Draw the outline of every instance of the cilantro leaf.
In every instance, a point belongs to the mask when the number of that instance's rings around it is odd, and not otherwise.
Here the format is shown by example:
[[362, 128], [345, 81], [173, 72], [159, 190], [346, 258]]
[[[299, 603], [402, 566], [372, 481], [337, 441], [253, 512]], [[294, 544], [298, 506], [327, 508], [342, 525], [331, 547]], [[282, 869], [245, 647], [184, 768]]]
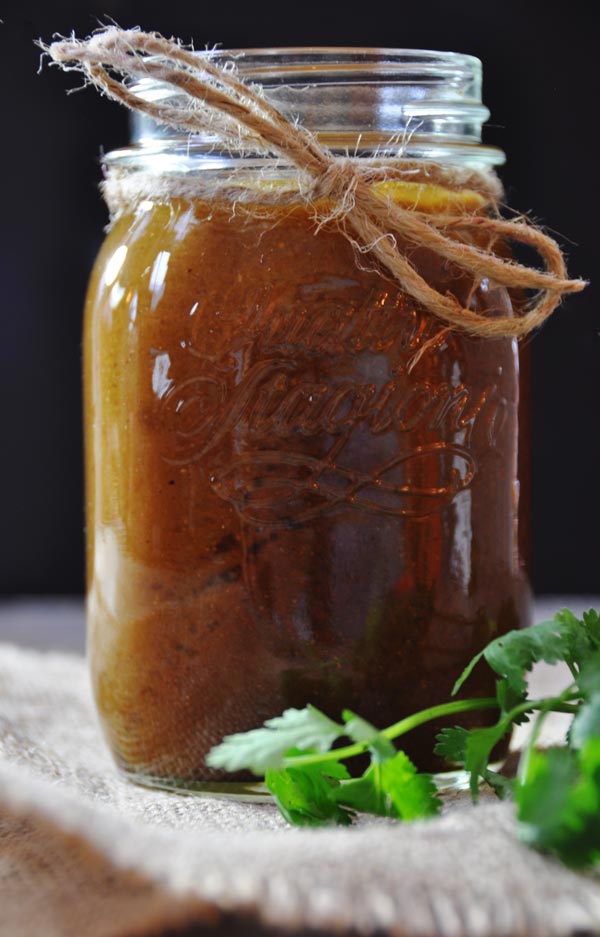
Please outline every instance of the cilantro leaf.
[[346, 783], [336, 791], [336, 798], [339, 803], [351, 808], [358, 812], [368, 813], [381, 816], [394, 816], [393, 807], [383, 788], [381, 777], [382, 762], [374, 762], [366, 770], [363, 775]]
[[583, 866], [600, 860], [600, 739], [596, 736], [588, 739], [580, 751], [567, 748], [553, 748], [544, 753], [534, 750], [530, 752], [527, 775], [514, 789], [519, 825], [519, 834], [522, 841], [541, 850], [554, 853], [566, 863], [573, 866]]
[[392, 802], [398, 817], [404, 820], [412, 820], [432, 816], [440, 812], [442, 804], [437, 795], [437, 789], [430, 774], [418, 773], [415, 766], [404, 752], [398, 752], [395, 757], [382, 763], [381, 768], [383, 786]]
[[[496, 695], [500, 709], [501, 716], [505, 716], [510, 713], [513, 709], [525, 701], [527, 694], [516, 692], [506, 679], [501, 679], [496, 682]], [[525, 712], [513, 718], [514, 724], [520, 724], [529, 720], [529, 715]]]
[[519, 697], [524, 698], [527, 688], [524, 675], [531, 670], [533, 664], [541, 660], [551, 664], [564, 660], [572, 665], [576, 648], [581, 649], [580, 644], [583, 625], [572, 614], [558, 613], [553, 620], [541, 623], [523, 630], [512, 631], [490, 642], [484, 650], [474, 657], [457, 681], [452, 692], [454, 696], [463, 685], [477, 663], [484, 658], [494, 671], [506, 680], [507, 685]]
[[222, 743], [212, 749], [207, 756], [206, 762], [210, 767], [224, 769], [231, 772], [246, 769], [261, 777], [266, 770], [282, 768], [284, 756], [290, 749], [325, 751], [329, 750], [334, 741], [346, 732], [343, 726], [336, 723], [315, 707], [310, 705], [303, 709], [286, 709], [282, 716], [271, 718], [264, 723], [264, 727], [246, 732], [226, 736]]
[[492, 788], [499, 799], [506, 799], [511, 797], [514, 789], [515, 780], [488, 768], [483, 772], [483, 778], [488, 785]]
[[566, 643], [568, 647], [568, 654], [565, 659], [571, 667], [578, 666], [586, 659], [589, 654], [600, 649], [600, 624], [597, 613], [593, 610], [584, 613], [580, 621], [569, 609], [563, 609], [556, 613], [554, 620], [559, 623]]
[[339, 786], [339, 781], [316, 766], [291, 767], [277, 771], [268, 769], [265, 776], [265, 784], [272, 793], [283, 816], [292, 824], [307, 826], [318, 826], [330, 823], [341, 825], [348, 825], [352, 822], [353, 814], [336, 802], [335, 793]]
[[596, 647], [600, 649], [600, 615], [596, 609], [590, 609], [587, 611], [583, 612], [582, 619], [587, 634]]
[[577, 676], [577, 683], [583, 695], [588, 698], [600, 693], [600, 651], [595, 651], [587, 655], [581, 664]]
[[[437, 735], [437, 742], [434, 752], [453, 764], [464, 765], [468, 761], [471, 772], [471, 790], [478, 792], [477, 780], [480, 775], [494, 790], [498, 797], [502, 799], [509, 795], [514, 781], [492, 770], [487, 767], [490, 751], [503, 735], [502, 731], [497, 725], [490, 730], [467, 730], [462, 727], [456, 727], [444, 729]], [[478, 734], [472, 737], [473, 733], [486, 733], [485, 737]]]
[[375, 760], [360, 778], [345, 783], [336, 790], [336, 797], [339, 803], [359, 811], [406, 820], [411, 820], [428, 817], [437, 814], [441, 808], [441, 802], [436, 795], [437, 791], [431, 775], [418, 773], [415, 766], [404, 752], [396, 752], [394, 757], [381, 761]]
[[[434, 751], [453, 764], [462, 764], [469, 773], [472, 798], [477, 800], [480, 777], [502, 797], [512, 794], [516, 803], [520, 835], [524, 842], [554, 854], [575, 867], [600, 861], [600, 615], [592, 609], [579, 618], [565, 608], [550, 621], [496, 638], [472, 660], [454, 686], [457, 693], [479, 661], [485, 660], [498, 675], [495, 699], [469, 699], [437, 704], [405, 718], [382, 731], [350, 710], [343, 711], [344, 724], [338, 724], [314, 707], [286, 710], [282, 716], [267, 721], [263, 728], [228, 736], [207, 758], [209, 765], [234, 771], [246, 768], [263, 775], [283, 815], [293, 824], [314, 826], [329, 823], [348, 825], [359, 811], [405, 820], [431, 816], [441, 807], [431, 775], [420, 773], [404, 752], [397, 751], [392, 741], [420, 725], [461, 712], [498, 707], [499, 717], [496, 725], [468, 730], [459, 726], [440, 731]], [[495, 747], [515, 723], [529, 719], [533, 711], [539, 711], [538, 720], [522, 764], [521, 775], [513, 781], [489, 767]], [[534, 700], [527, 699], [526, 675], [537, 661], [567, 664], [574, 679], [560, 695]], [[541, 752], [534, 748], [541, 721], [552, 710], [575, 714], [564, 747]], [[369, 750], [372, 762], [360, 778], [351, 778], [343, 762]], [[334, 743], [345, 735], [353, 744], [333, 748]]]
[[582, 749], [590, 738], [600, 738], [600, 694], [596, 694], [587, 702], [580, 705], [571, 725], [568, 738], [570, 746], [575, 749]]
[[464, 669], [452, 688], [451, 695], [454, 696], [458, 693], [473, 671], [475, 667], [484, 657], [484, 649], [474, 656]]
[[456, 727], [442, 729], [436, 737], [436, 744], [434, 748], [434, 753], [446, 759], [449, 763], [453, 764], [464, 765], [466, 754], [466, 745], [469, 732], [466, 728], [456, 726]]
[[355, 714], [349, 710], [344, 710], [342, 715], [345, 722], [345, 733], [355, 742], [366, 742], [373, 756], [379, 760], [383, 760], [394, 757], [396, 753], [394, 745], [376, 728], [370, 723]]
[[502, 722], [491, 727], [469, 730], [465, 742], [465, 755], [464, 760], [465, 768], [470, 774], [470, 788], [472, 797], [475, 802], [478, 798], [479, 790], [479, 778], [484, 777], [493, 748], [507, 734], [508, 726]]

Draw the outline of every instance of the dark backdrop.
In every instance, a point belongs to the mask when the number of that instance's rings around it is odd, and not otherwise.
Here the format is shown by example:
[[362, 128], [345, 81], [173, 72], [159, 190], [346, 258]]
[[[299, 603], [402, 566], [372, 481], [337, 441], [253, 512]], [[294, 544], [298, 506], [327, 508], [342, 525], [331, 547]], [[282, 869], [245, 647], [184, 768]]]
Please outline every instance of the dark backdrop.
[[[290, 45], [377, 45], [462, 51], [478, 55], [484, 62], [484, 98], [493, 115], [484, 139], [505, 149], [509, 162], [502, 172], [511, 205], [531, 214], [560, 234], [572, 274], [595, 278], [597, 245], [596, 162], [592, 157], [598, 90], [596, 79], [598, 50], [591, 3], [561, 4], [559, 17], [548, 4], [531, 0], [449, 2], [362, 4], [354, 13], [346, 3], [197, 3], [106, 0], [90, 14], [74, 3], [34, 9], [26, 4], [0, 4], [1, 171], [2, 195], [0, 258], [0, 398], [2, 409], [0, 476], [3, 528], [0, 549], [0, 593], [78, 592], [83, 587], [83, 545], [80, 368], [81, 310], [87, 276], [100, 242], [106, 215], [97, 191], [99, 152], [127, 141], [127, 114], [92, 91], [64, 94], [80, 80], [47, 68], [37, 75], [39, 54], [32, 44], [36, 36], [49, 40], [53, 32], [88, 34], [102, 17], [194, 40], [197, 47], [218, 42], [227, 47]], [[533, 341], [533, 447], [534, 583], [540, 592], [597, 592], [600, 506], [599, 321], [592, 284], [583, 295], [570, 299]]]

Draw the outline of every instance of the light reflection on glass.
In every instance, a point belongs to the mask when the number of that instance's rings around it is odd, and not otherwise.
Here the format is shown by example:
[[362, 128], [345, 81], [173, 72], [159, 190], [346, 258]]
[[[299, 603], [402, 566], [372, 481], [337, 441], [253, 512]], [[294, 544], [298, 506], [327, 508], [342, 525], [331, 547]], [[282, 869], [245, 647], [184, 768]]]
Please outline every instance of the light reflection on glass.
[[116, 250], [106, 265], [104, 273], [104, 282], [107, 287], [112, 286], [115, 282], [125, 260], [127, 254], [128, 248], [126, 245], [120, 245]]
[[154, 311], [162, 298], [165, 288], [165, 282], [170, 256], [170, 251], [159, 251], [152, 266], [149, 282], [149, 288], [152, 296], [150, 306], [151, 310]]

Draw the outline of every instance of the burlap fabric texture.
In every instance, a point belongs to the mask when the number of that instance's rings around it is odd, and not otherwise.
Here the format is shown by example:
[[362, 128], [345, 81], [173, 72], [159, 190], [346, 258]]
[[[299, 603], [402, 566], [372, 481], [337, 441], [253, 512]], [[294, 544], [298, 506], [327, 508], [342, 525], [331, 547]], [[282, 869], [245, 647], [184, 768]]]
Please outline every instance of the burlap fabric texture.
[[462, 797], [449, 802], [442, 818], [404, 826], [383, 820], [366, 820], [351, 829], [301, 830], [289, 828], [272, 806], [174, 795], [135, 787], [120, 777], [104, 745], [93, 708], [84, 660], [80, 656], [36, 652], [5, 645], [0, 646], [0, 880], [1, 898], [0, 935], [30, 937], [111, 937], [158, 933], [193, 922], [228, 934], [249, 934], [280, 929], [330, 931], [453, 937], [501, 937], [600, 934], [600, 878], [571, 872], [517, 843], [511, 807], [489, 800], [474, 808]]

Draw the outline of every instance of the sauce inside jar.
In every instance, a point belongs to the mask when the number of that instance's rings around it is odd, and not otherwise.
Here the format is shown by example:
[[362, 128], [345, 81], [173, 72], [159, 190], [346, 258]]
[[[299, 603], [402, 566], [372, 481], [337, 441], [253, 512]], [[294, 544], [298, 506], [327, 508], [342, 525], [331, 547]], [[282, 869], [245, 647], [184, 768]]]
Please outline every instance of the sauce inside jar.
[[[272, 206], [175, 199], [143, 203], [115, 221], [98, 260], [88, 295], [85, 336], [89, 563], [89, 642], [95, 692], [107, 737], [119, 763], [131, 773], [162, 779], [216, 779], [203, 760], [222, 735], [255, 727], [287, 707], [314, 704], [335, 719], [348, 707], [380, 727], [446, 699], [466, 662], [496, 635], [526, 623], [527, 587], [518, 551], [518, 356], [514, 341], [477, 339], [447, 331], [378, 271], [361, 267], [347, 238], [330, 227], [316, 233], [312, 212], [300, 203]], [[511, 312], [509, 296], [484, 281], [475, 288], [456, 270], [423, 249], [407, 253], [425, 280], [487, 314]], [[403, 738], [403, 747], [423, 771], [440, 767], [432, 753], [437, 724]], [[470, 679], [468, 696], [491, 695], [494, 677], [482, 667]], [[438, 205], [439, 193], [419, 187], [420, 209]], [[392, 196], [414, 204], [412, 187], [397, 185]]]

